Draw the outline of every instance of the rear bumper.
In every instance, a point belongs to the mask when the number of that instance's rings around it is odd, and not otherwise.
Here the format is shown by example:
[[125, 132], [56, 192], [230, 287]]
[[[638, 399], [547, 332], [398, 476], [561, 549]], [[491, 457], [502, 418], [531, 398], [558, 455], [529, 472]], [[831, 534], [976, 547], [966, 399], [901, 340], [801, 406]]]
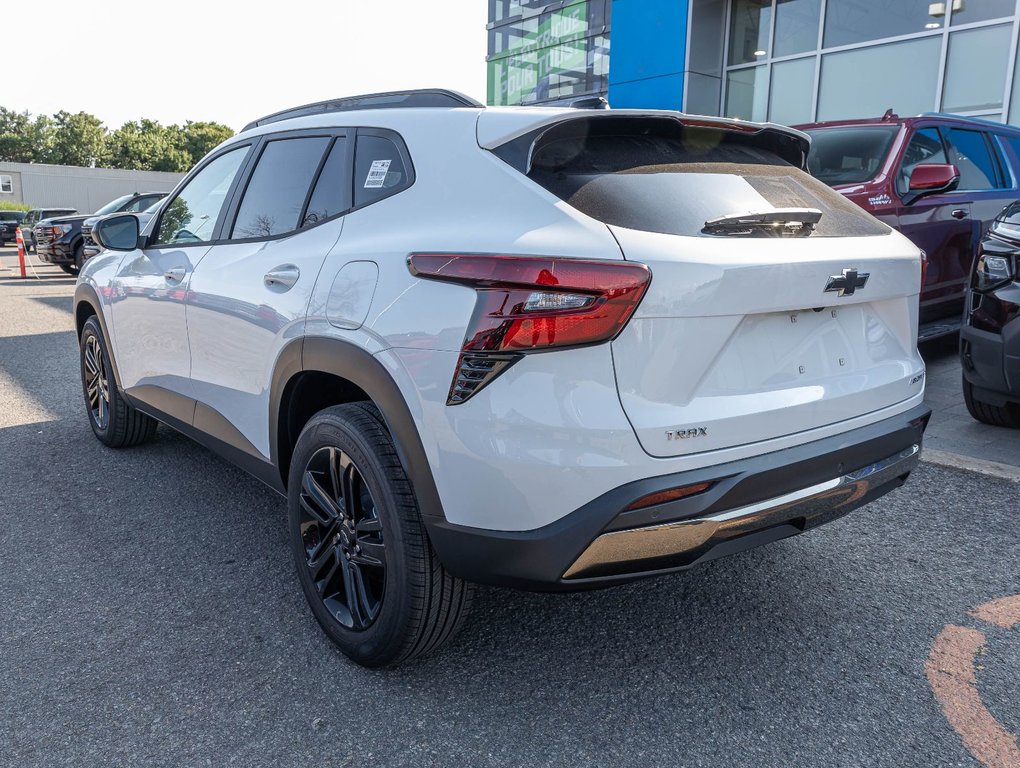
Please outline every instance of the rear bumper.
[[[455, 525], [439, 519], [426, 519], [432, 543], [448, 571], [471, 581], [545, 591], [567, 591], [608, 585], [689, 568], [697, 564], [806, 531], [841, 516], [901, 485], [919, 460], [922, 439], [931, 410], [924, 405], [902, 414], [840, 435], [764, 455], [707, 468], [636, 481], [610, 491], [550, 525], [531, 531], [494, 531]], [[705, 492], [675, 501], [628, 511], [633, 502], [658, 491], [705, 482], [713, 483]]]

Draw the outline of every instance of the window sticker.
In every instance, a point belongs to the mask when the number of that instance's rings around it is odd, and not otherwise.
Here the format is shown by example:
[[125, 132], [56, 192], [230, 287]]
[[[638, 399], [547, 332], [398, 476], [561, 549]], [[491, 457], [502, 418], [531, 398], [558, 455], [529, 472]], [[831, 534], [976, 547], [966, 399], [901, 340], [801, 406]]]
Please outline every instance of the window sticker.
[[392, 160], [387, 159], [385, 160], [376, 160], [372, 162], [371, 166], [364, 185], [364, 189], [383, 188]]

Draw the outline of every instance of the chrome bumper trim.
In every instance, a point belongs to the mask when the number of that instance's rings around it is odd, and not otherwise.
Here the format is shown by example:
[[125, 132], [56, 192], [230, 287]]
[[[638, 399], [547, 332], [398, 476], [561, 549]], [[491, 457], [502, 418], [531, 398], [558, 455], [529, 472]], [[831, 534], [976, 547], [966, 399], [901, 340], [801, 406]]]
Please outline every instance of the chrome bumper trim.
[[919, 463], [920, 444], [915, 444], [903, 451], [866, 467], [797, 491], [716, 514], [659, 525], [603, 533], [590, 544], [564, 574], [564, 580], [687, 565], [706, 555], [718, 545], [741, 536], [786, 524], [803, 530], [852, 510], [868, 492], [911, 471]]

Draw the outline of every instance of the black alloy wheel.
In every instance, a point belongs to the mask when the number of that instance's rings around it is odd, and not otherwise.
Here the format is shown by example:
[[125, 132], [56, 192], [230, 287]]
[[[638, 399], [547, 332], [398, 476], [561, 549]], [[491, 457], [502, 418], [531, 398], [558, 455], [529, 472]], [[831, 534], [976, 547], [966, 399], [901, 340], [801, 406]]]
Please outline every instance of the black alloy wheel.
[[382, 526], [373, 497], [359, 469], [349, 455], [336, 447], [323, 447], [314, 452], [307, 463], [302, 476], [300, 499], [301, 509], [300, 530], [306, 556], [305, 566], [325, 609], [344, 627], [360, 632], [370, 627], [379, 615], [385, 593], [386, 561]]
[[100, 346], [98, 336], [89, 335], [84, 339], [83, 350], [83, 375], [88, 408], [95, 427], [104, 432], [109, 427], [110, 411], [110, 384], [103, 352]]

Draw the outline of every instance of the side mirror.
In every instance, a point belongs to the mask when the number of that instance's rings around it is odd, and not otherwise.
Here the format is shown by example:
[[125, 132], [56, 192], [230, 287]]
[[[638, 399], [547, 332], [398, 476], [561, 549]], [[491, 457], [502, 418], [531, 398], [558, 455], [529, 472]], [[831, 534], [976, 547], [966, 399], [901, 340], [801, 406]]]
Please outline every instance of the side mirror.
[[960, 180], [960, 173], [957, 167], [951, 164], [920, 164], [914, 167], [911, 173], [907, 198], [903, 203], [910, 204], [923, 197], [934, 194], [950, 192], [958, 187]]
[[102, 249], [118, 251], [130, 251], [137, 248], [139, 237], [139, 220], [134, 214], [120, 214], [106, 217], [97, 222], [92, 232], [92, 236]]

